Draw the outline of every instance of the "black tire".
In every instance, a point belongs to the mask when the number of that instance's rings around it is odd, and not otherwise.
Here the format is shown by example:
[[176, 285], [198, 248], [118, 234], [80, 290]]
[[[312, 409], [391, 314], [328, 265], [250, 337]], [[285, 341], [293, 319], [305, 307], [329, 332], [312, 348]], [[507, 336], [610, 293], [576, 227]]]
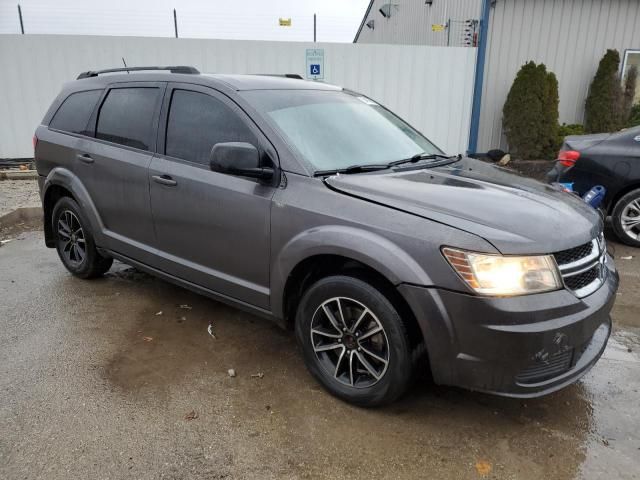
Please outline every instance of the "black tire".
[[[408, 388], [412, 375], [411, 347], [405, 326], [397, 310], [385, 295], [366, 282], [349, 276], [331, 276], [319, 280], [306, 291], [301, 300], [296, 313], [296, 336], [303, 353], [305, 364], [313, 376], [332, 394], [348, 402], [361, 406], [370, 407], [388, 404], [399, 398]], [[332, 318], [345, 328], [339, 314], [341, 310], [347, 326], [356, 327], [339, 333], [323, 305], [331, 312], [336, 312]], [[365, 337], [380, 326], [383, 331]], [[325, 351], [315, 351], [326, 347], [333, 347]], [[322, 334], [312, 333], [312, 324], [315, 333], [322, 330]], [[349, 365], [349, 359], [353, 359], [353, 363]], [[359, 323], [355, 319], [362, 317]]]
[[109, 270], [113, 262], [112, 258], [103, 256], [97, 251], [90, 225], [77, 203], [72, 198], [62, 197], [55, 205], [52, 215], [52, 228], [57, 252], [62, 262], [69, 272], [80, 278], [87, 279], [99, 277]]
[[[625, 230], [623, 215], [632, 213], [634, 219], [637, 215], [640, 222], [640, 189], [636, 189], [626, 194], [617, 201], [612, 213], [612, 226], [616, 235], [621, 242], [634, 247], [640, 247], [640, 223], [633, 225], [629, 231]], [[638, 237], [634, 238], [635, 234]]]

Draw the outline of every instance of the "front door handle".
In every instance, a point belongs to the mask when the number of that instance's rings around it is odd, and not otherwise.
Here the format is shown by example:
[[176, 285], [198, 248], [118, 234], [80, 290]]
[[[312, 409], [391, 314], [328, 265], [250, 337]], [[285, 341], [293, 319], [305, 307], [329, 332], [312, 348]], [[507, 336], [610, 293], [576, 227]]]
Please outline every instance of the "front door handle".
[[173, 180], [171, 176], [167, 175], [155, 175], [151, 177], [155, 182], [166, 186], [175, 186], [177, 185], [177, 181]]
[[90, 163], [94, 163], [94, 159], [88, 154], [77, 154], [76, 157], [79, 160], [85, 163], [92, 164]]

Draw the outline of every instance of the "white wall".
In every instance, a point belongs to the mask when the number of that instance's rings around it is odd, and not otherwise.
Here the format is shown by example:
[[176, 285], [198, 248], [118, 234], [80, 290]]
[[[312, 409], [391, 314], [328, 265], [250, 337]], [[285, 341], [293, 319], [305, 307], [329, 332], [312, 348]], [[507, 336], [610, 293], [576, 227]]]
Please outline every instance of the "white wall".
[[32, 134], [64, 82], [74, 79], [82, 71], [122, 66], [122, 56], [129, 66], [144, 65], [191, 65], [206, 73], [292, 73], [305, 74], [307, 48], [325, 48], [325, 81], [362, 92], [396, 112], [448, 153], [453, 154], [466, 151], [469, 128], [475, 58], [475, 49], [417, 46], [338, 44], [125, 37], [33, 35], [0, 35], [0, 158], [32, 157]]

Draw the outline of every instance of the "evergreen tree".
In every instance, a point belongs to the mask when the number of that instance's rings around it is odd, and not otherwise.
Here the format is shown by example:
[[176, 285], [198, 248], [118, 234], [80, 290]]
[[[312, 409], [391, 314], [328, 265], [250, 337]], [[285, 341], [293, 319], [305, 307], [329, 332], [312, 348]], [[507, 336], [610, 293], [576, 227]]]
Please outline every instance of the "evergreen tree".
[[516, 157], [522, 159], [540, 159], [553, 157], [557, 145], [558, 125], [558, 83], [554, 74], [547, 71], [544, 64], [537, 65], [531, 61], [522, 66], [516, 77], [507, 97], [503, 110], [503, 124], [511, 152]]
[[617, 50], [608, 50], [600, 62], [595, 76], [591, 84], [585, 106], [585, 132], [592, 133], [611, 132], [619, 130], [624, 125], [623, 100], [623, 94], [618, 75], [620, 57]]
[[554, 158], [558, 149], [557, 140], [559, 129], [559, 101], [558, 82], [554, 73], [550, 72], [546, 73], [546, 67], [542, 64], [538, 67], [545, 70], [546, 76], [546, 85], [547, 89], [545, 99], [545, 106], [544, 110], [545, 116], [543, 141], [544, 143], [543, 158], [548, 159]]

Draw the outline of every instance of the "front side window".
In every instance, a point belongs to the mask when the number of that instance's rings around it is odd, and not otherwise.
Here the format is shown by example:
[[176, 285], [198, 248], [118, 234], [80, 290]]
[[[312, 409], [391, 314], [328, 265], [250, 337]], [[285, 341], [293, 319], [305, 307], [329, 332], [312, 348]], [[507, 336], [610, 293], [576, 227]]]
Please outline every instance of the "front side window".
[[256, 139], [251, 131], [238, 116], [234, 111], [222, 102], [207, 94], [184, 90], [174, 90], [171, 101], [167, 123], [166, 144], [166, 155], [201, 164], [208, 164], [211, 150], [216, 143], [227, 142], [246, 142], [256, 145]]
[[51, 121], [48, 127], [58, 130], [85, 135], [91, 135], [86, 130], [91, 115], [102, 93], [102, 90], [92, 90], [73, 93], [68, 96], [56, 112]]
[[159, 89], [154, 87], [135, 87], [133, 88], [117, 88], [110, 90], [99, 112], [96, 130], [96, 138], [144, 150], [150, 150], [153, 144], [154, 134], [153, 121], [154, 113], [158, 101]]
[[316, 171], [334, 170], [359, 165], [383, 164], [412, 157], [417, 154], [441, 154], [443, 153], [421, 134], [389, 111], [367, 98], [340, 91], [304, 90], [255, 90], [241, 93], [247, 101], [262, 113], [265, 117]]

